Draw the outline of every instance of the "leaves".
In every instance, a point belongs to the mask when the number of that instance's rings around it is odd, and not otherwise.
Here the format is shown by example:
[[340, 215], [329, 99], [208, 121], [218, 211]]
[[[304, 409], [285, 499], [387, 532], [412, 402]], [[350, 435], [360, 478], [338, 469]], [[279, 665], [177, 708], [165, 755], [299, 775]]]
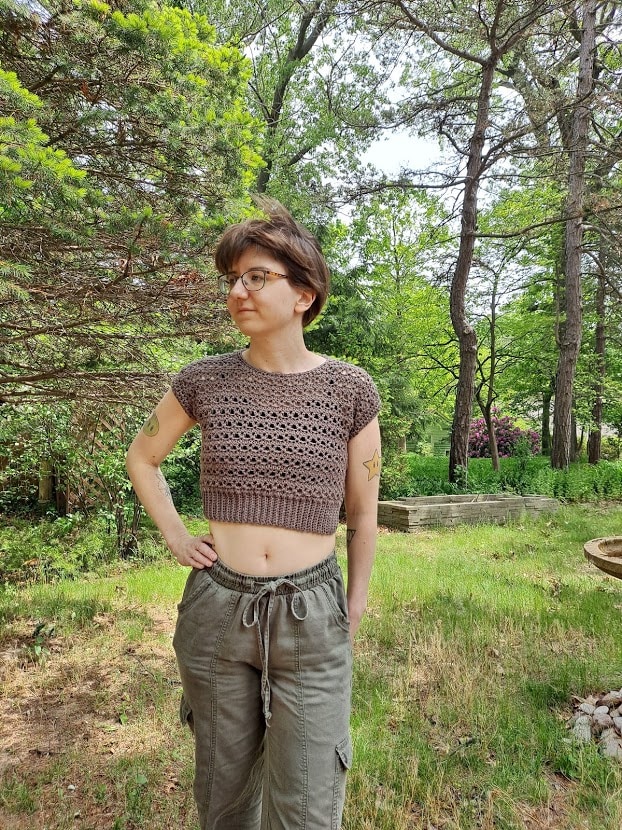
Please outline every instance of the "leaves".
[[[162, 390], [163, 350], [156, 345], [184, 331], [196, 337], [207, 331], [216, 340], [226, 319], [205, 264], [205, 252], [225, 222], [239, 211], [245, 188], [257, 168], [256, 125], [245, 104], [245, 86], [251, 69], [239, 49], [216, 44], [215, 31], [205, 18], [179, 8], [153, 6], [139, 0], [123, 11], [99, 2], [49, 3], [50, 15], [37, 21], [20, 5], [8, 2], [0, 48], [0, 345], [0, 385], [5, 400], [82, 397], [116, 400]], [[20, 297], [19, 305], [1, 298]], [[132, 388], [122, 378], [134, 379]]]

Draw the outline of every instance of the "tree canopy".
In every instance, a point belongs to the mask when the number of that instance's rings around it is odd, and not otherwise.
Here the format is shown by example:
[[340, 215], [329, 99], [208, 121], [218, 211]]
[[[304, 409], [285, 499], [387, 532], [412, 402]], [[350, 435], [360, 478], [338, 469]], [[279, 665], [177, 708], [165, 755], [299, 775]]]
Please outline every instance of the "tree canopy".
[[0, 277], [0, 396], [5, 400], [48, 397], [104, 397], [118, 399], [131, 376], [134, 396], [165, 358], [164, 343], [174, 352], [180, 336], [217, 338], [223, 324], [222, 304], [216, 300], [208, 263], [210, 247], [223, 225], [244, 211], [246, 194], [261, 161], [257, 153], [257, 125], [246, 105], [245, 92], [251, 65], [236, 47], [216, 43], [215, 31], [205, 17], [177, 8], [134, 2], [118, 9], [99, 0], [44, 3], [36, 15], [20, 3], [2, 0], [0, 26]]
[[[44, 0], [40, 3], [0, 0], [0, 400], [6, 407], [51, 400], [125, 402], [160, 392], [170, 371], [197, 354], [226, 349], [237, 342], [216, 293], [210, 251], [224, 225], [250, 214], [252, 192], [264, 191], [281, 199], [321, 240], [332, 270], [333, 290], [325, 311], [306, 334], [309, 347], [360, 363], [375, 376], [383, 398], [382, 425], [389, 459], [420, 440], [426, 425], [452, 416], [452, 476], [468, 463], [468, 426], [478, 409], [491, 425], [493, 408], [541, 426], [542, 448], [563, 468], [579, 451], [576, 433], [589, 435], [590, 460], [597, 463], [606, 431], [622, 430], [618, 399], [622, 387], [620, 201], [620, 11], [616, 4], [579, 0], [564, 2], [407, 3], [402, 0], [311, 0], [293, 4], [272, 0], [161, 3], [144, 0]], [[414, 160], [393, 177], [364, 161], [371, 142], [397, 130], [439, 141], [439, 158], [426, 167]]]

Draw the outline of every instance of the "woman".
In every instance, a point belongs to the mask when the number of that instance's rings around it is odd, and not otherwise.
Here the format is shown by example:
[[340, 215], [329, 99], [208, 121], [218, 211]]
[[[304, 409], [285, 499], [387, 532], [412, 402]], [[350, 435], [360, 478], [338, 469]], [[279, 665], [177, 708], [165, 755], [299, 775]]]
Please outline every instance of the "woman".
[[[340, 827], [347, 770], [352, 762], [349, 729], [352, 641], [365, 609], [375, 546], [378, 487], [380, 469], [379, 398], [373, 382], [362, 369], [308, 351], [302, 330], [320, 311], [328, 293], [328, 271], [317, 240], [276, 203], [269, 203], [267, 219], [251, 219], [226, 230], [214, 256], [231, 318], [250, 343], [243, 351], [201, 359], [180, 372], [130, 447], [126, 463], [134, 488], [179, 563], [192, 568], [180, 603], [174, 643], [182, 681], [182, 718], [194, 730], [196, 758], [194, 793], [202, 830], [323, 830]], [[201, 493], [211, 535], [191, 537], [176, 511], [159, 466], [181, 436], [198, 422], [202, 430]], [[344, 496], [347, 516], [347, 599], [334, 551], [339, 512]]]

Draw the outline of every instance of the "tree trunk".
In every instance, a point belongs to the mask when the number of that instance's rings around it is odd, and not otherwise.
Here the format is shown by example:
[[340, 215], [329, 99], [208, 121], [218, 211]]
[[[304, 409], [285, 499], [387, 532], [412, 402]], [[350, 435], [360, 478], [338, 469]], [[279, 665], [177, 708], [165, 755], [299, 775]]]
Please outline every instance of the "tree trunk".
[[475, 378], [477, 354], [477, 335], [466, 316], [465, 299], [467, 284], [473, 258], [477, 228], [478, 192], [482, 167], [482, 156], [488, 123], [491, 92], [497, 59], [491, 59], [483, 68], [475, 127], [470, 141], [466, 180], [462, 208], [461, 230], [459, 251], [451, 286], [450, 299], [450, 310], [452, 325], [459, 342], [460, 363], [452, 426], [449, 465], [449, 479], [452, 483], [464, 478], [464, 472], [468, 466], [468, 444]]
[[571, 417], [571, 431], [570, 442], [571, 446], [570, 461], [575, 462], [579, 459], [583, 447], [584, 437], [584, 430], [582, 426], [581, 430], [581, 434], [578, 438], [577, 431], [576, 413], [573, 410]]
[[601, 456], [602, 426], [604, 383], [606, 365], [605, 364], [606, 341], [605, 324], [606, 282], [603, 263], [603, 253], [601, 250], [601, 267], [599, 268], [596, 298], [596, 311], [595, 352], [596, 362], [593, 389], [594, 396], [591, 415], [592, 420], [588, 443], [588, 463], [593, 464], [598, 464]]
[[582, 321], [581, 294], [581, 267], [583, 236], [583, 219], [586, 153], [590, 112], [589, 98], [593, 88], [593, 71], [594, 67], [596, 0], [587, 0], [583, 4], [583, 14], [576, 103], [572, 116], [569, 156], [568, 191], [565, 207], [565, 276], [564, 287], [565, 321], [560, 327], [560, 351], [556, 375], [554, 422], [551, 462], [552, 468], [567, 469], [571, 455], [571, 422], [574, 378], [581, 341]]
[[550, 455], [551, 449], [551, 437], [550, 426], [551, 408], [554, 386], [554, 379], [552, 379], [550, 387], [543, 392], [542, 401], [541, 434], [541, 453], [546, 456]]
[[38, 509], [41, 513], [45, 513], [47, 509], [51, 506], [53, 499], [53, 463], [48, 459], [43, 459], [40, 464], [39, 469]]
[[492, 465], [494, 471], [499, 472], [499, 459], [498, 446], [493, 423], [492, 410], [492, 404], [489, 405], [485, 407], [484, 416], [488, 432], [489, 444], [489, 448]]

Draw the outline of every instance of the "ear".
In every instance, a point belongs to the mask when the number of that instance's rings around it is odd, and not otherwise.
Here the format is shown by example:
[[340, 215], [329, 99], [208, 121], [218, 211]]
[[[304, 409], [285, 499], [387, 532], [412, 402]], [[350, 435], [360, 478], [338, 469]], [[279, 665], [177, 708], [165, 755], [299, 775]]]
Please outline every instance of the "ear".
[[317, 296], [315, 292], [307, 289], [300, 289], [297, 301], [296, 300], [295, 310], [297, 313], [304, 314], [313, 304]]

